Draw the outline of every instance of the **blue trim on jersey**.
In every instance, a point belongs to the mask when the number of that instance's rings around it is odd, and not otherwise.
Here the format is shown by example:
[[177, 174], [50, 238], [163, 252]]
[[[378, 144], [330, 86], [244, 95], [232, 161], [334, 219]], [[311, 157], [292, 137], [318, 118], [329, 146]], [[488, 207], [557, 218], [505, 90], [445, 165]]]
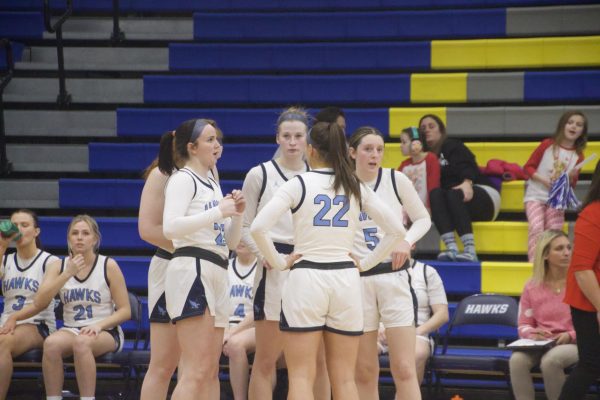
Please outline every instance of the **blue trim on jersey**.
[[[413, 288], [412, 283], [412, 278], [410, 273], [407, 273], [407, 277], [411, 296], [413, 312], [413, 326], [417, 327], [418, 317], [418, 299], [416, 293]], [[412, 266], [410, 267], [414, 267], [414, 261]]]
[[42, 254], [44, 252], [41, 250], [40, 249], [38, 253], [31, 262], [26, 267], [22, 268], [20, 267], [18, 263], [17, 252], [13, 253], [14, 255], [14, 261], [15, 265], [18, 270], [18, 271], [23, 272], [27, 271], [28, 269], [32, 267], [32, 266], [38, 259]]
[[402, 206], [402, 202], [398, 193], [398, 190], [395, 178], [395, 170], [392, 168], [390, 168], [392, 185], [393, 189], [397, 199]]
[[270, 271], [263, 267], [262, 268], [262, 275], [255, 293], [253, 300], [253, 307], [254, 321], [261, 321], [266, 319], [266, 316], [264, 308], [265, 301], [266, 281], [267, 273]]
[[232, 263], [232, 267], [234, 272], [236, 276], [242, 280], [243, 280], [252, 274], [257, 265], [257, 264], [256, 260], [253, 266], [252, 266], [247, 274], [243, 276], [238, 273], [238, 271], [236, 267], [237, 257], [233, 259]]
[[43, 260], [42, 269], [42, 270], [45, 275], [46, 270], [46, 266], [48, 261], [52, 256], [53, 255], [49, 254], [48, 255], [44, 261]]
[[322, 174], [327, 175], [334, 175], [334, 172], [331, 170], [326, 170], [328, 171], [322, 170], [314, 170], [314, 169], [310, 171], [310, 172]]
[[84, 283], [91, 276], [93, 272], [96, 267], [97, 262], [99, 257], [99, 254], [96, 254], [96, 257], [93, 263], [93, 265], [90, 271], [86, 277], [80, 280], [77, 276], [78, 275], [74, 275], [73, 278], [80, 283]]
[[280, 322], [279, 324], [280, 330], [285, 331], [306, 332], [319, 331], [325, 329], [325, 325], [308, 327], [290, 327], [288, 323], [282, 308], [280, 315]]
[[296, 178], [298, 178], [301, 184], [302, 190], [302, 194], [299, 202], [295, 207], [291, 209], [291, 212], [294, 213], [300, 208], [305, 198], [306, 193], [306, 189], [305, 184], [301, 176], [297, 174]]
[[187, 171], [192, 174], [192, 176], [196, 178], [199, 182], [208, 188], [214, 191], [214, 189], [210, 182], [210, 178], [206, 178], [209, 179], [209, 181], [207, 182], [206, 182], [192, 170], [188, 168], [184, 168], [180, 169], [183, 171]]
[[275, 160], [271, 160], [271, 162], [278, 173], [287, 183], [288, 179], [282, 171], [279, 166]]
[[108, 287], [110, 288], [110, 282], [108, 278], [107, 270], [107, 266], [109, 258], [110, 257], [106, 257], [105, 259], [104, 266], [104, 277]]
[[380, 167], [378, 171], [378, 174], [375, 185], [373, 189], [374, 192], [376, 192], [379, 187], [383, 173], [381, 172], [383, 171], [381, 167]]
[[205, 290], [202, 283], [201, 276], [201, 265], [200, 258], [196, 258], [196, 266], [197, 276], [192, 285], [189, 292], [180, 316], [172, 319], [172, 322], [175, 323], [180, 320], [205, 314], [206, 310], [208, 307]]
[[266, 189], [267, 177], [266, 167], [265, 167], [264, 163], [260, 163], [262, 164], [259, 164], [262, 171], [262, 177], [263, 177], [259, 194], [257, 204], [259, 204]]
[[163, 292], [157, 301], [151, 312], [149, 316], [149, 321], [152, 323], [167, 323], [171, 322], [171, 318], [167, 311], [166, 304], [166, 296], [164, 292]]

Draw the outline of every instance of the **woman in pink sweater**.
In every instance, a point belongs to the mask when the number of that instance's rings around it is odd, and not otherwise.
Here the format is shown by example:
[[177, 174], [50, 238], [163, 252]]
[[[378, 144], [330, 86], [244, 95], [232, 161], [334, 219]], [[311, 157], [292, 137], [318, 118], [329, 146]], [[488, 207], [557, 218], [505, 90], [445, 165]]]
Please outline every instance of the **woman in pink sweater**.
[[549, 400], [557, 400], [565, 380], [564, 368], [576, 363], [578, 359], [577, 347], [575, 343], [576, 337], [571, 317], [569, 306], [563, 302], [567, 271], [571, 256], [571, 243], [564, 232], [556, 230], [547, 230], [541, 235], [536, 246], [532, 278], [526, 283], [520, 300], [518, 329], [520, 337], [535, 340], [555, 339], [555, 346], [548, 350], [515, 351], [510, 358], [510, 375], [516, 400], [535, 399], [535, 392], [530, 371], [534, 366], [539, 365], [543, 376], [546, 394]]

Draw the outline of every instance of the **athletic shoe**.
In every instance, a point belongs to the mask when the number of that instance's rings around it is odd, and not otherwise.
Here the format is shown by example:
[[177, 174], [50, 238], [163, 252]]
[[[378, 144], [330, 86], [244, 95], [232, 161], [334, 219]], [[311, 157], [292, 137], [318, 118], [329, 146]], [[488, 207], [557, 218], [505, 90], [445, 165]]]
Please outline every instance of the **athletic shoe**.
[[478, 260], [477, 255], [473, 253], [470, 253], [463, 252], [456, 254], [455, 259], [456, 261], [465, 262], [477, 262]]
[[452, 250], [446, 250], [448, 251], [444, 251], [438, 254], [437, 259], [437, 260], [442, 261], [455, 261], [457, 256], [457, 252]]

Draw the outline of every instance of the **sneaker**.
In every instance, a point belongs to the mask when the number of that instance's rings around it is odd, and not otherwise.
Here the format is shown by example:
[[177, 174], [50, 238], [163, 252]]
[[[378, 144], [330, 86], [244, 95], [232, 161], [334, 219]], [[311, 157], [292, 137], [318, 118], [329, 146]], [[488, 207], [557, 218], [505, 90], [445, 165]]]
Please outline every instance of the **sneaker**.
[[456, 254], [455, 261], [466, 262], [477, 262], [478, 260], [477, 255], [473, 253], [469, 253], [463, 252]]
[[442, 261], [455, 261], [457, 256], [457, 252], [453, 250], [446, 250], [448, 251], [444, 251], [438, 254], [437, 259], [437, 260]]

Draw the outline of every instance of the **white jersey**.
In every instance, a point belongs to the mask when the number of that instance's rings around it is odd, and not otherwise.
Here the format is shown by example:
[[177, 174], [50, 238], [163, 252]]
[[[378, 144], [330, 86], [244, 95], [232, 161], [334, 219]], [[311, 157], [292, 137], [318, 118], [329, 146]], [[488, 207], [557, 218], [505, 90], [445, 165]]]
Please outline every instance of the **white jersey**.
[[[409, 178], [399, 171], [380, 168], [376, 180], [372, 182], [365, 182], [375, 193], [391, 210], [401, 223], [403, 216], [404, 207], [413, 223], [406, 235], [405, 240], [412, 244], [424, 236], [431, 226], [431, 221], [428, 213], [413, 185]], [[366, 212], [361, 212], [359, 228], [355, 236], [355, 244], [353, 252], [360, 257], [364, 257], [374, 250], [384, 236], [382, 231]], [[387, 257], [384, 262], [391, 261], [391, 257]]]
[[438, 304], [448, 304], [443, 282], [437, 271], [432, 267], [416, 260], [412, 260], [412, 271], [406, 270], [401, 272], [404, 274], [410, 274], [411, 278], [411, 285], [417, 298], [417, 327], [423, 324], [430, 318], [431, 314], [430, 306]]
[[[245, 214], [246, 221], [245, 225], [249, 226], [258, 212], [264, 207], [273, 196], [279, 187], [300, 173], [294, 171], [283, 169], [274, 159], [254, 167], [247, 174], [244, 184], [244, 193], [247, 203], [247, 210]], [[286, 244], [293, 244], [293, 236], [292, 213], [289, 211], [283, 215], [270, 230], [270, 237], [274, 242]], [[257, 198], [256, 207], [252, 207], [251, 202]], [[307, 164], [306, 168], [303, 172], [310, 171]], [[258, 255], [256, 249], [251, 247], [254, 253]], [[253, 213], [249, 210], [255, 210]]]
[[[98, 254], [89, 275], [82, 281], [75, 276], [71, 277], [59, 291], [60, 300], [63, 304], [63, 318], [65, 327], [76, 327], [76, 328], [88, 326], [98, 322], [108, 317], [114, 313], [115, 308], [111, 294], [107, 274], [107, 267], [108, 257]], [[61, 273], [69, 259], [69, 256], [63, 260], [61, 267]]]
[[[192, 216], [196, 217], [203, 213], [218, 211], [219, 202], [223, 199], [222, 191], [218, 183], [211, 178], [205, 179], [202, 178], [188, 168], [183, 168], [172, 174], [167, 183], [166, 187], [166, 191], [172, 190], [182, 186], [193, 187], [193, 194], [188, 207], [184, 215], [186, 217]], [[226, 217], [212, 221], [209, 227], [191, 230], [188, 234], [172, 239], [175, 249], [189, 246], [201, 248], [215, 253], [219, 255], [224, 259], [228, 258], [229, 252], [225, 239], [225, 229]], [[166, 205], [163, 221], [167, 221], [168, 217], [166, 213], [168, 205]]]
[[[40, 249], [35, 257], [30, 261], [28, 265], [22, 265], [16, 252], [5, 256], [0, 267], [0, 277], [2, 280], [2, 291], [4, 298], [4, 309], [2, 316], [0, 325], [4, 324], [10, 315], [20, 310], [25, 306], [32, 304], [34, 298], [43, 280], [47, 265], [59, 259]], [[25, 320], [19, 321], [18, 324], [45, 322], [52, 332], [56, 327], [54, 308], [56, 302], [52, 301], [45, 309], [35, 316]]]
[[239, 323], [253, 310], [253, 297], [252, 292], [256, 267], [256, 260], [250, 265], [242, 265], [237, 257], [230, 259], [228, 270], [228, 289], [230, 306], [229, 319], [229, 323]]

